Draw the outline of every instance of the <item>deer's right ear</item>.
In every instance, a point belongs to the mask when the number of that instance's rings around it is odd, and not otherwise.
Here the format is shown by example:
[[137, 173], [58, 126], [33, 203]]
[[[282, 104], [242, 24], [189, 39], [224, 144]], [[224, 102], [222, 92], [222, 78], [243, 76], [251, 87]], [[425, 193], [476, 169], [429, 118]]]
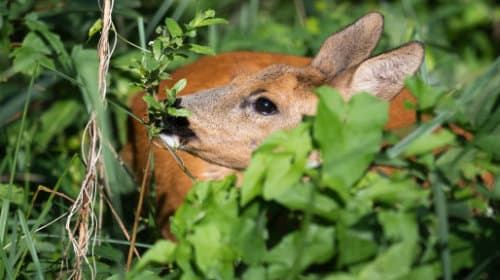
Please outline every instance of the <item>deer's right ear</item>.
[[370, 13], [359, 19], [355, 22], [327, 38], [316, 56], [315, 56], [310, 65], [319, 70], [329, 78], [334, 77], [337, 73], [360, 63], [369, 57], [376, 46], [379, 40], [383, 30], [383, 16], [378, 13]]

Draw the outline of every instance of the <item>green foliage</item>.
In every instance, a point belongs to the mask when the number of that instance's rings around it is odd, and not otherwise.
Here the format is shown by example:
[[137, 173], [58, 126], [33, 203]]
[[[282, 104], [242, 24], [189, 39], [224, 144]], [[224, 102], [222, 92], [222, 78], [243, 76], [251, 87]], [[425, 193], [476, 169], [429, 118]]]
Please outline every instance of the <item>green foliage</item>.
[[132, 67], [132, 71], [138, 72], [140, 82], [136, 84], [143, 88], [146, 94], [143, 99], [148, 105], [149, 120], [147, 124], [151, 137], [158, 135], [160, 129], [154, 125], [158, 122], [167, 122], [166, 118], [169, 116], [180, 117], [189, 115], [188, 110], [175, 108], [175, 102], [177, 93], [181, 91], [186, 85], [186, 80], [182, 79], [177, 82], [171, 89], [167, 88], [165, 89], [167, 97], [166, 102], [159, 102], [158, 99], [160, 81], [169, 78], [169, 74], [165, 71], [177, 56], [186, 57], [190, 51], [195, 54], [210, 55], [215, 55], [214, 51], [209, 47], [191, 43], [185, 43], [186, 38], [194, 38], [197, 33], [197, 29], [203, 27], [221, 23], [226, 23], [225, 19], [215, 18], [214, 10], [207, 10], [203, 12], [198, 12], [192, 20], [182, 28], [173, 18], [165, 18], [165, 25], [156, 27], [157, 37], [149, 43], [149, 49], [143, 52], [141, 62]]
[[[346, 279], [372, 278], [428, 279], [454, 277], [476, 279], [494, 278], [498, 264], [498, 202], [500, 198], [499, 137], [500, 110], [498, 106], [499, 62], [491, 63], [500, 53], [497, 33], [500, 8], [494, 0], [444, 2], [412, 0], [396, 2], [247, 0], [115, 1], [113, 19], [118, 41], [110, 66], [108, 100], [117, 106], [106, 106], [96, 93], [97, 71], [96, 46], [101, 25], [99, 5], [94, 1], [13, 0], [0, 3], [0, 279], [67, 278], [71, 272], [61, 268], [60, 263], [73, 263], [75, 257], [68, 254], [64, 218], [71, 203], [59, 194], [75, 199], [84, 176], [85, 165], [79, 157], [83, 131], [90, 111], [100, 111], [99, 124], [103, 129], [106, 187], [114, 208], [129, 230], [136, 197], [136, 185], [127, 174], [117, 155], [127, 138], [126, 115], [121, 109], [131, 95], [143, 88], [132, 82], [142, 80], [152, 94], [166, 95], [166, 103], [147, 97], [150, 107], [159, 112], [158, 117], [169, 115], [186, 116], [187, 112], [173, 108], [175, 97], [186, 84], [182, 80], [166, 92], [158, 93], [157, 85], [171, 70], [196, 58], [192, 53], [205, 54], [234, 50], [258, 50], [312, 56], [327, 36], [369, 11], [380, 11], [386, 16], [385, 32], [376, 54], [413, 39], [425, 41], [426, 63], [421, 72], [421, 78], [408, 81], [406, 86], [417, 96], [419, 113], [434, 116], [429, 121], [420, 123], [404, 138], [408, 131], [392, 133], [379, 130], [386, 117], [384, 105], [367, 96], [359, 96], [354, 103], [345, 104], [328, 89], [324, 89], [322, 108], [318, 117], [305, 120], [297, 129], [272, 135], [256, 152], [240, 188], [234, 188], [234, 177], [222, 182], [199, 183], [172, 222], [178, 243], [158, 239], [158, 231], [151, 219], [151, 208], [140, 222], [138, 249], [154, 248], [145, 253], [129, 276], [133, 278], [228, 278], [263, 279], [267, 278]], [[125, 252], [128, 245], [108, 206], [100, 204], [99, 209], [103, 222], [100, 235], [92, 238], [98, 244], [90, 261], [98, 270], [97, 278], [123, 278]], [[388, 177], [369, 168], [374, 163], [402, 168]], [[456, 125], [474, 135], [471, 141], [450, 133]], [[482, 177], [487, 170], [497, 180], [487, 188]], [[215, 18], [212, 8], [230, 23]], [[310, 153], [317, 150], [321, 153], [322, 162]], [[435, 153], [429, 152], [443, 146], [448, 147]]]
[[[241, 188], [235, 187], [235, 178], [229, 176], [225, 181], [197, 183], [171, 221], [171, 228], [178, 242], [161, 241], [152, 248], [129, 276], [132, 278], [161, 264], [171, 264], [169, 279], [435, 279], [441, 276], [463, 278], [488, 256], [491, 256], [481, 269], [468, 275], [490, 275], [498, 261], [498, 250], [493, 249], [500, 233], [495, 209], [494, 217], [488, 218], [491, 205], [489, 201], [472, 194], [475, 188], [489, 193], [477, 176], [489, 171], [498, 174], [499, 161], [489, 161], [475, 167], [474, 177], [469, 174], [470, 169], [461, 169], [462, 161], [443, 161], [458, 148], [468, 150], [472, 143], [453, 141], [457, 136], [446, 130], [429, 135], [421, 133], [398, 157], [383, 163], [397, 167], [403, 161], [407, 167], [388, 175], [371, 168], [377, 158], [383, 158], [388, 151], [383, 146], [383, 127], [387, 119], [387, 105], [368, 94], [355, 95], [347, 104], [333, 89], [323, 87], [318, 90], [319, 100], [317, 116], [307, 119], [294, 130], [272, 134], [255, 152], [250, 166], [245, 173]], [[320, 152], [322, 163], [318, 166], [309, 166], [305, 163], [313, 152]], [[425, 101], [434, 90], [420, 85], [415, 95]], [[474, 147], [475, 154], [468, 159], [468, 163], [485, 160], [481, 151]], [[455, 178], [446, 178], [449, 169], [457, 169]], [[500, 92], [497, 88], [492, 100], [500, 100]], [[440, 103], [434, 102], [421, 110], [432, 109]], [[490, 77], [491, 70], [483, 76], [498, 81], [498, 76]], [[448, 225], [448, 213], [457, 220]], [[421, 187], [426, 184], [432, 184], [432, 191]], [[497, 202], [498, 198], [490, 194], [490, 202]], [[453, 98], [461, 101], [466, 92]], [[408, 84], [418, 84], [422, 81], [412, 80]], [[480, 228], [489, 223], [488, 230]], [[442, 152], [432, 152], [441, 148]]]

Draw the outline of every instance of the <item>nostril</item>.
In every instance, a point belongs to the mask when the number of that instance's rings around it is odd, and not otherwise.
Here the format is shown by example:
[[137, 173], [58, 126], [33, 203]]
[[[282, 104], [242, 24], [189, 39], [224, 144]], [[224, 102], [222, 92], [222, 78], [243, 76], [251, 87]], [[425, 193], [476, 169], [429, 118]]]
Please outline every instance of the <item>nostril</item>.
[[168, 127], [168, 125], [179, 128], [186, 127], [189, 125], [188, 119], [186, 117], [182, 117], [168, 116], [166, 119], [167, 125]]
[[182, 108], [180, 105], [182, 101], [182, 99], [180, 98], [176, 98], [176, 100], [174, 102], [172, 107], [176, 108], [177, 109]]

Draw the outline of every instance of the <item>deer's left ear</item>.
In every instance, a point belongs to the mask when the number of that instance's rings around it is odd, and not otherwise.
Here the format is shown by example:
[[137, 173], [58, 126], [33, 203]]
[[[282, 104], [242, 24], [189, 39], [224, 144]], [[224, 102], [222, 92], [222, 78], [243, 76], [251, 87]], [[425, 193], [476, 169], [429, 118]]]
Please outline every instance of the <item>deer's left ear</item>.
[[378, 13], [369, 13], [350, 25], [328, 37], [325, 41], [317, 54], [312, 61], [310, 65], [324, 74], [330, 79], [340, 72], [360, 63], [371, 55], [379, 40], [382, 33], [384, 20], [382, 15]]
[[424, 51], [423, 44], [419, 42], [412, 42], [394, 50], [382, 54], [368, 59], [357, 66], [352, 75], [348, 91], [350, 96], [358, 92], [368, 92], [383, 99], [389, 100], [396, 96], [403, 88], [404, 79], [414, 74], [420, 66], [424, 57]]

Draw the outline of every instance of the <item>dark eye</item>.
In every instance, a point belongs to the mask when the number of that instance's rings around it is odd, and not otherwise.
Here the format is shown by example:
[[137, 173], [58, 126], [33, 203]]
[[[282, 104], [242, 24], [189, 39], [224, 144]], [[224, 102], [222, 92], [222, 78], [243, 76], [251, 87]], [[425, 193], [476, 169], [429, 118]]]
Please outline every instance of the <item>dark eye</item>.
[[278, 113], [278, 110], [276, 105], [270, 100], [264, 97], [259, 97], [254, 103], [254, 107], [255, 111], [263, 115], [270, 115]]

